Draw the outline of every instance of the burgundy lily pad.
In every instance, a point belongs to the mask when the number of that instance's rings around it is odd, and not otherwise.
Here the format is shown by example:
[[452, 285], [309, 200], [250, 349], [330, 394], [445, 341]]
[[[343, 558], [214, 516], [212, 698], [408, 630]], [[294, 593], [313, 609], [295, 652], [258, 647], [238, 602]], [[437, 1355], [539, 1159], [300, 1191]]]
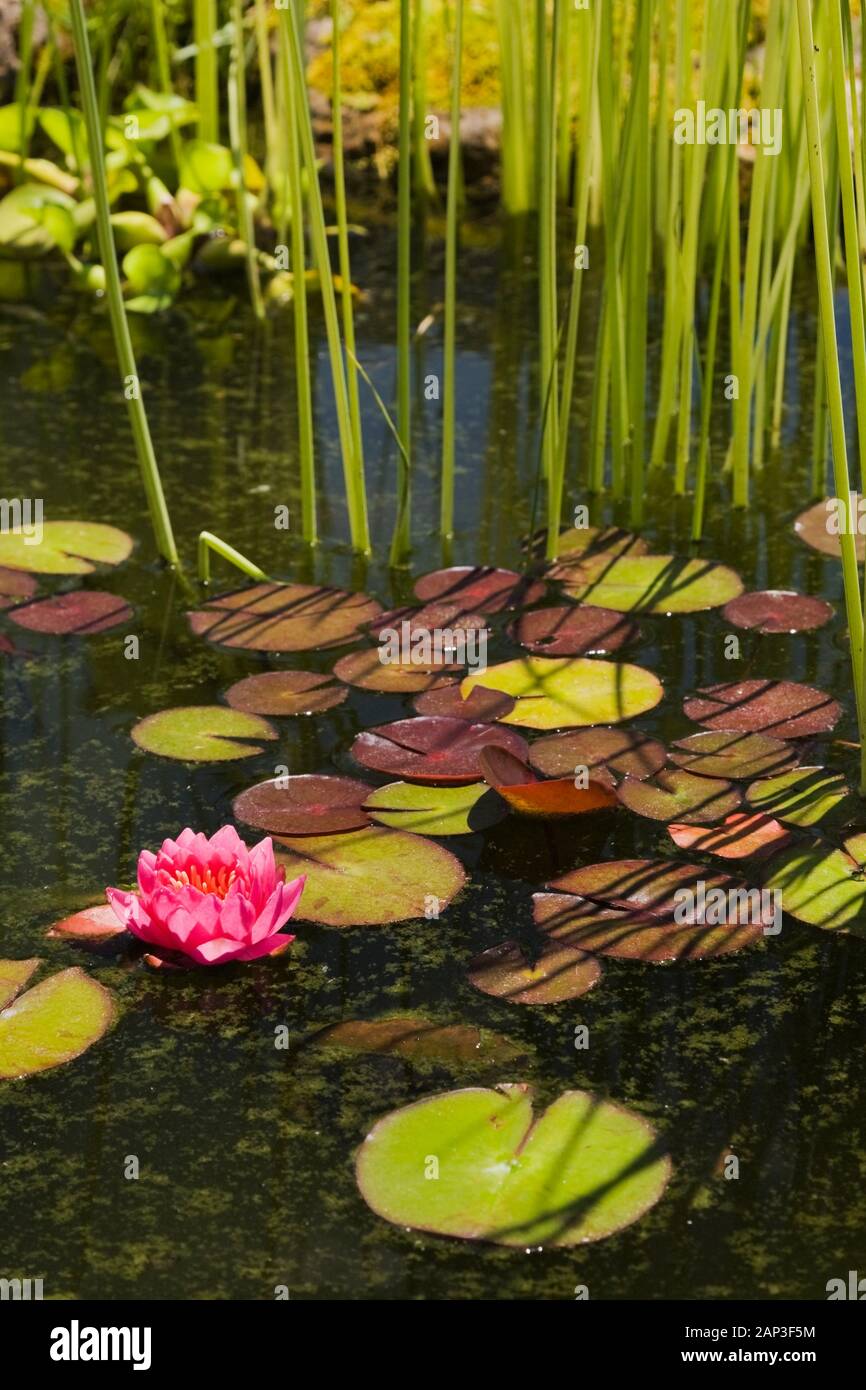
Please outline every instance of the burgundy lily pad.
[[549, 817], [572, 816], [610, 808], [616, 804], [616, 798], [612, 791], [603, 784], [590, 782], [586, 787], [577, 785], [573, 777], [542, 780], [525, 761], [503, 748], [492, 746], [481, 751], [480, 762], [485, 780], [513, 810], [523, 814]]
[[713, 823], [734, 812], [742, 802], [742, 792], [728, 780], [695, 775], [682, 769], [661, 771], [652, 778], [639, 781], [626, 778], [617, 789], [617, 795], [622, 804], [635, 813], [651, 819], [669, 822], [673, 820], [685, 823]]
[[533, 653], [554, 656], [581, 656], [593, 654], [607, 654], [638, 638], [639, 626], [621, 613], [597, 607], [570, 606], [541, 609], [523, 614], [509, 628], [509, 636]]
[[690, 772], [703, 776], [748, 780], [793, 768], [799, 760], [799, 751], [782, 741], [765, 734], [707, 731], [675, 741], [669, 752], [670, 761]]
[[[824, 499], [806, 510], [794, 521], [794, 529], [799, 538], [813, 549], [823, 554], [837, 557], [841, 555], [840, 536], [828, 525], [835, 516], [835, 508], [830, 506], [831, 499]], [[857, 533], [854, 537], [857, 560], [862, 563], [866, 555], [866, 536]], [[856, 514], [853, 522], [857, 525]]]
[[419, 695], [412, 701], [417, 714], [442, 716], [461, 719], [471, 723], [492, 722], [505, 716], [515, 708], [516, 699], [504, 692], [476, 686], [465, 699], [462, 695], [460, 683], [439, 687]]
[[[747, 888], [743, 881], [705, 867], [666, 860], [623, 860], [585, 866], [553, 880], [548, 886], [551, 891], [534, 895], [535, 924], [547, 935], [593, 953], [660, 963], [716, 956], [740, 949], [762, 938], [764, 925], [760, 919], [760, 894]], [[714, 894], [724, 895], [724, 921], [715, 921], [716, 909], [709, 910]], [[687, 894], [695, 921], [676, 919], [690, 914], [681, 907]]]
[[574, 777], [576, 769], [586, 767], [590, 779], [612, 788], [626, 776], [638, 781], [651, 776], [662, 768], [666, 761], [666, 753], [662, 744], [635, 730], [602, 727], [545, 736], [531, 745], [529, 759], [531, 765], [546, 776], [553, 777], [568, 775]]
[[45, 934], [49, 939], [66, 938], [82, 941], [103, 941], [124, 933], [125, 931], [112, 907], [105, 903], [87, 907], [53, 924]]
[[459, 1065], [490, 1062], [507, 1063], [526, 1055], [526, 1051], [498, 1034], [466, 1025], [440, 1025], [420, 1017], [402, 1016], [375, 1020], [348, 1020], [323, 1029], [309, 1041], [317, 1047], [335, 1048], [356, 1053], [373, 1053], [399, 1056], [414, 1062]]
[[738, 812], [726, 817], [722, 825], [709, 827], [704, 825], [670, 823], [667, 828], [671, 838], [678, 847], [706, 852], [725, 859], [738, 859], [762, 855], [781, 848], [791, 839], [791, 833], [769, 815]]
[[251, 650], [282, 652], [326, 649], [347, 644], [361, 636], [366, 628], [381, 612], [381, 605], [363, 593], [350, 593], [340, 589], [300, 584], [262, 583], [216, 597], [197, 610], [187, 614], [192, 632], [220, 645]]
[[370, 634], [379, 637], [388, 629], [402, 632], [402, 625], [406, 622], [409, 635], [446, 629], [465, 632], [484, 630], [488, 624], [486, 618], [479, 613], [466, 612], [459, 602], [434, 602], [421, 606], [407, 605], [381, 614], [369, 627]]
[[762, 634], [791, 633], [814, 630], [823, 626], [833, 618], [834, 607], [824, 600], [788, 590], [769, 590], [745, 593], [730, 601], [722, 610], [722, 617], [739, 628], [757, 631]]
[[397, 662], [381, 662], [379, 648], [369, 648], [348, 654], [337, 661], [333, 673], [346, 684], [371, 691], [401, 693], [425, 691], [453, 682], [453, 675], [462, 668], [454, 663], [433, 664], [429, 665]]
[[595, 957], [564, 943], [549, 940], [543, 944], [537, 958], [530, 961], [516, 941], [506, 941], [483, 952], [469, 963], [468, 981], [477, 989], [512, 1004], [554, 1004], [580, 997], [596, 985], [602, 977], [602, 967]]
[[482, 777], [480, 754], [483, 748], [493, 745], [504, 748], [521, 758], [525, 758], [528, 750], [525, 740], [511, 730], [496, 725], [435, 716], [402, 720], [363, 731], [357, 735], [350, 751], [355, 761], [364, 767], [411, 781], [425, 781], [433, 783], [456, 783], [477, 781]]
[[77, 590], [36, 600], [13, 609], [8, 615], [11, 622], [26, 630], [55, 635], [90, 635], [110, 630], [128, 622], [133, 616], [133, 610], [125, 600], [107, 592], [95, 590]]
[[17, 650], [12, 642], [6, 634], [0, 633], [0, 654], [5, 655], [12, 656], [16, 654]]
[[369, 824], [369, 817], [362, 807], [372, 789], [370, 785], [354, 779], [325, 775], [304, 774], [272, 779], [255, 785], [240, 794], [233, 803], [233, 815], [240, 821], [271, 834], [296, 837], [308, 835], [323, 836], [362, 829]]
[[233, 684], [226, 692], [226, 701], [233, 708], [242, 712], [266, 716], [289, 716], [321, 713], [344, 702], [348, 695], [346, 687], [335, 683], [331, 675], [299, 670], [286, 671], [270, 671], [252, 675]]
[[764, 732], [780, 739], [809, 736], [833, 729], [842, 714], [842, 706], [828, 694], [807, 685], [788, 681], [748, 680], [720, 684], [703, 688], [684, 702], [684, 714], [695, 722], [708, 728], [726, 731]]
[[478, 566], [461, 566], [435, 571], [420, 578], [415, 585], [414, 592], [422, 602], [445, 601], [458, 606], [461, 612], [492, 614], [508, 609], [522, 608], [536, 602], [544, 596], [545, 586], [542, 582], [522, 576], [510, 570]]
[[30, 598], [37, 591], [38, 581], [28, 572], [4, 567], [0, 567], [0, 610], [8, 608], [24, 599]]

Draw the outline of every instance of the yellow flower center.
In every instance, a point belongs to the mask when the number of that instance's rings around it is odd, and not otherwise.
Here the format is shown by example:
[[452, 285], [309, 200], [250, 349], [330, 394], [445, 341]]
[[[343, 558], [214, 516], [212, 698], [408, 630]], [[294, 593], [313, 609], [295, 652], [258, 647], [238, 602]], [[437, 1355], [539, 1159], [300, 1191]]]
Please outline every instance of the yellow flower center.
[[179, 871], [167, 880], [175, 887], [191, 886], [204, 893], [212, 893], [224, 899], [237, 877], [237, 870], [222, 866], [215, 874], [209, 867], [202, 871], [195, 865], [190, 865], [186, 871]]

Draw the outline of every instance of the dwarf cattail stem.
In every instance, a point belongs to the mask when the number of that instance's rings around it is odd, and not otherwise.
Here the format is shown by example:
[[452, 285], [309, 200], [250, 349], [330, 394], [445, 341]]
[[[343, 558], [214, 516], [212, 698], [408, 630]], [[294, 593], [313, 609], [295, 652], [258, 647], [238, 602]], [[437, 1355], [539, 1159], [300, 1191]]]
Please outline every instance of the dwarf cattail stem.
[[231, 9], [233, 30], [231, 55], [228, 78], [228, 111], [230, 138], [236, 185], [236, 201], [239, 231], [244, 241], [247, 283], [251, 302], [256, 319], [264, 319], [264, 307], [260, 283], [253, 217], [245, 181], [247, 154], [246, 88], [242, 0], [232, 0]]
[[83, 0], [71, 0], [70, 8], [77, 75], [89, 150], [98, 242], [105, 278], [105, 289], [115, 347], [139, 464], [158, 550], [167, 563], [176, 567], [179, 562], [167, 507], [152, 442], [125, 310], [113, 236], [100, 121]]
[[440, 533], [448, 539], [453, 535], [456, 401], [456, 299], [458, 212], [461, 190], [461, 149], [460, 132], [463, 20], [463, 0], [456, 0], [452, 68], [451, 113], [447, 196], [443, 368], [443, 409], [440, 514]]
[[550, 51], [548, 56], [546, 0], [537, 0], [536, 17], [536, 134], [538, 165], [538, 266], [539, 288], [539, 380], [541, 393], [549, 390], [549, 401], [542, 429], [542, 464], [548, 491], [548, 544], [556, 546], [559, 530], [558, 520], [555, 516], [557, 497], [558, 384], [556, 378], [557, 307], [556, 284], [556, 105], [555, 96], [561, 21], [560, 0], [554, 0]]
[[345, 370], [333, 278], [330, 262], [325, 221], [309, 107], [305, 98], [306, 91], [300, 22], [296, 11], [280, 10], [278, 14], [286, 36], [291, 68], [291, 86], [295, 97], [301, 148], [307, 177], [310, 232], [320, 283], [340, 442], [351, 540], [355, 549], [369, 553], [370, 543], [363, 464], [354, 452]]
[[844, 593], [851, 650], [858, 723], [861, 736], [861, 794], [866, 794], [866, 735], [862, 682], [863, 666], [863, 620], [855, 542], [856, 520], [852, 513], [843, 406], [833, 296], [833, 265], [829, 238], [813, 32], [810, 0], [797, 0], [797, 9], [804, 92], [804, 112], [807, 131], [815, 256], [824, 360], [831, 433], [835, 492], [844, 512], [845, 524], [840, 539]]
[[304, 228], [304, 205], [298, 133], [299, 119], [297, 95], [292, 79], [287, 26], [282, 24], [278, 32], [279, 84], [284, 106], [282, 157], [284, 165], [282, 176], [285, 217], [291, 207], [291, 263], [293, 296], [292, 300], [294, 335], [302, 528], [303, 539], [309, 544], [315, 544], [318, 535], [314, 445], [314, 428], [310, 360]]
[[357, 369], [355, 363], [356, 340], [355, 336], [345, 179], [342, 112], [340, 0], [331, 0], [332, 38], [332, 144], [341, 285], [341, 300], [343, 331], [347, 354], [347, 384], [352, 427], [353, 444], [357, 458], [363, 467], [363, 449]]
[[635, 58], [637, 69], [633, 74], [632, 110], [634, 118], [631, 128], [635, 146], [632, 181], [633, 199], [626, 230], [627, 246], [627, 337], [626, 346], [631, 434], [629, 461], [630, 525], [638, 527], [642, 524], [644, 503], [646, 386], [647, 368], [647, 334], [651, 245], [651, 183], [650, 61], [654, 0], [640, 0], [635, 41]]
[[18, 30], [18, 69], [15, 85], [15, 101], [18, 110], [20, 162], [17, 167], [16, 182], [24, 177], [24, 166], [29, 150], [30, 124], [30, 111], [33, 100], [31, 90], [34, 12], [35, 7], [32, 0], [22, 0]]
[[272, 193], [275, 170], [277, 166], [280, 141], [277, 117], [268, 18], [269, 9], [266, 0], [255, 0], [254, 15], [257, 61], [259, 73], [265, 134], [267, 179]]
[[530, 143], [529, 87], [524, 60], [523, 25], [521, 10], [522, 0], [496, 0], [496, 13], [499, 43], [502, 120], [501, 197], [506, 212], [512, 215], [524, 214], [534, 203], [530, 165]]
[[391, 565], [402, 565], [408, 557], [411, 541], [411, 305], [411, 124], [412, 106], [411, 91], [412, 49], [411, 0], [400, 0], [399, 115], [397, 269], [397, 425], [402, 446], [397, 464], [397, 512], [390, 550]]
[[213, 40], [217, 25], [217, 0], [194, 0], [194, 39], [196, 50], [194, 67], [196, 104], [198, 109], [198, 134], [201, 139], [210, 142], [219, 142], [219, 107], [217, 55]]
[[[167, 97], [173, 95], [173, 85], [171, 76], [170, 53], [165, 21], [163, 0], [151, 0], [151, 16], [158, 81], [161, 94]], [[175, 169], [179, 171], [181, 155], [181, 141], [179, 131], [170, 111], [169, 116], [170, 122], [169, 137]]]
[[426, 133], [427, 115], [426, 52], [425, 48], [426, 26], [425, 0], [416, 0], [413, 22], [412, 63], [412, 111], [414, 176], [415, 186], [423, 208], [425, 200], [436, 200], [436, 188]]
[[209, 531], [203, 531], [199, 534], [197, 555], [198, 559], [198, 577], [201, 583], [209, 584], [211, 575], [211, 552], [219, 556], [253, 580], [266, 581], [268, 576], [236, 549]]

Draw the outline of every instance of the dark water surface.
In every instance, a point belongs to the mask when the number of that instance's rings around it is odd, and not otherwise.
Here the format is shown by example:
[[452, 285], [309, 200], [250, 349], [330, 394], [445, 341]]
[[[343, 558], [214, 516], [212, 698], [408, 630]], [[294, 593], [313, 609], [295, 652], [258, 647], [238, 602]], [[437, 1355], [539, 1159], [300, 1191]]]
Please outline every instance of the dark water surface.
[[[3, 496], [44, 497], [47, 516], [108, 521], [139, 539], [130, 563], [82, 581], [120, 593], [134, 605], [141, 660], [123, 659], [124, 630], [84, 640], [14, 633], [29, 658], [0, 663], [0, 955], [41, 954], [52, 968], [82, 963], [117, 995], [118, 1023], [76, 1062], [0, 1088], [0, 1275], [44, 1277], [46, 1297], [270, 1299], [281, 1284], [296, 1298], [569, 1298], [584, 1283], [593, 1298], [824, 1298], [826, 1281], [865, 1266], [866, 941], [829, 935], [787, 919], [781, 935], [727, 959], [667, 968], [609, 960], [603, 983], [584, 999], [550, 1008], [508, 1006], [471, 988], [464, 970], [472, 954], [509, 936], [532, 940], [531, 891], [571, 865], [671, 850], [663, 825], [622, 812], [548, 827], [510, 818], [487, 834], [447, 841], [470, 871], [468, 887], [440, 921], [343, 932], [304, 925], [287, 957], [210, 972], [152, 972], [112, 947], [97, 955], [44, 937], [46, 925], [132, 876], [138, 852], [189, 825], [211, 833], [230, 818], [233, 795], [287, 763], [292, 772], [356, 772], [346, 752], [356, 730], [407, 713], [409, 699], [351, 691], [344, 706], [314, 719], [281, 720], [278, 750], [231, 765], [192, 767], [143, 754], [128, 737], [133, 722], [168, 705], [213, 703], [232, 681], [272, 664], [262, 656], [218, 650], [189, 635], [183, 614], [197, 599], [156, 564], [105, 318], [46, 279], [37, 286], [36, 305], [0, 305], [0, 450]], [[394, 443], [363, 384], [374, 557], [368, 565], [349, 554], [324, 342], [315, 368], [323, 543], [312, 558], [272, 522], [281, 503], [299, 519], [290, 311], [256, 332], [240, 284], [207, 286], [168, 316], [134, 323], [139, 363], [174, 524], [192, 577], [197, 531], [214, 529], [274, 575], [363, 588], [388, 605], [409, 595], [411, 576], [390, 574], [385, 563], [394, 501]], [[405, 1232], [373, 1216], [354, 1188], [353, 1153], [375, 1120], [392, 1108], [440, 1090], [512, 1080], [531, 1080], [543, 1105], [567, 1087], [587, 1088], [632, 1106], [667, 1138], [675, 1174], [665, 1198], [635, 1226], [594, 1247], [529, 1254]], [[737, 515], [724, 506], [724, 417], [716, 422], [712, 500], [703, 554], [734, 564], [749, 587], [796, 587], [836, 602], [836, 620], [816, 635], [761, 637], [741, 632], [742, 660], [724, 659], [725, 622], [718, 613], [642, 620], [642, 641], [626, 654], [664, 679], [666, 699], [638, 725], [666, 741], [692, 732], [681, 701], [696, 685], [752, 675], [811, 681], [844, 701], [847, 715], [832, 737], [856, 738], [837, 563], [807, 551], [792, 535], [791, 520], [808, 502], [815, 319], [806, 266], [795, 288], [783, 443], [756, 480], [752, 508]], [[529, 241], [480, 216], [468, 227], [460, 264], [457, 562], [519, 564], [536, 469], [535, 289]], [[518, 1069], [486, 1064], [417, 1066], [399, 1058], [338, 1055], [305, 1045], [321, 1025], [405, 1012], [495, 1029], [527, 1051]], [[371, 234], [355, 248], [355, 278], [369, 295], [358, 316], [359, 353], [387, 400], [393, 397], [393, 230], [385, 209], [354, 210]], [[442, 563], [436, 482], [440, 410], [418, 390], [413, 575]], [[691, 502], [672, 499], [669, 474], [650, 478], [645, 533], [655, 550], [683, 549]], [[441, 302], [441, 247], [433, 229], [415, 286], [417, 322]], [[416, 344], [416, 383], [441, 367], [441, 314]], [[594, 331], [585, 332], [575, 443], [585, 440]], [[339, 651], [276, 659], [272, 665], [329, 670]], [[850, 755], [826, 739], [816, 755], [856, 774]], [[497, 621], [491, 662], [518, 654]], [[739, 1181], [724, 1181], [716, 1163], [728, 1151], [740, 1157]], [[585, 329], [595, 328], [597, 271], [585, 295]], [[627, 520], [608, 499], [593, 505], [593, 520]], [[584, 500], [575, 459], [566, 507]], [[590, 1050], [574, 1050], [575, 1024], [590, 1026]], [[291, 1051], [274, 1048], [275, 1027], [289, 1027]], [[128, 1155], [138, 1156], [140, 1179], [123, 1178]]]

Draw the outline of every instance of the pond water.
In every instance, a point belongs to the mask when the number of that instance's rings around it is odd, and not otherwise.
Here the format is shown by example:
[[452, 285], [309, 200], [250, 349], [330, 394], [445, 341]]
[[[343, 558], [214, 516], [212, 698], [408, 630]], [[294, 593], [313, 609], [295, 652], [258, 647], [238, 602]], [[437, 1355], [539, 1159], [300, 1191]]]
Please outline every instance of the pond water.
[[[0, 304], [0, 444], [4, 496], [44, 497], [46, 515], [113, 522], [140, 540], [131, 562], [82, 582], [122, 594], [134, 607], [141, 659], [124, 659], [124, 629], [86, 640], [15, 635], [30, 656], [0, 663], [2, 956], [42, 955], [53, 968], [80, 963], [117, 995], [119, 1020], [103, 1040], [71, 1065], [0, 1087], [0, 1273], [44, 1278], [47, 1298], [269, 1298], [284, 1284], [293, 1298], [571, 1298], [582, 1283], [593, 1298], [825, 1298], [825, 1282], [863, 1264], [866, 942], [785, 920], [783, 932], [729, 958], [667, 968], [610, 959], [603, 984], [585, 998], [553, 1007], [514, 1007], [473, 990], [464, 975], [470, 957], [509, 936], [532, 941], [531, 892], [556, 873], [585, 862], [672, 852], [663, 824], [621, 812], [547, 825], [510, 817], [489, 832], [448, 841], [471, 875], [465, 891], [440, 920], [340, 931], [302, 924], [288, 956], [211, 972], [152, 972], [111, 944], [96, 953], [43, 937], [48, 924], [133, 876], [138, 851], [189, 825], [211, 833], [231, 818], [232, 797], [285, 762], [292, 772], [357, 772], [346, 752], [357, 730], [410, 713], [409, 698], [352, 691], [344, 705], [316, 718], [281, 720], [279, 752], [216, 767], [184, 765], [143, 754], [128, 737], [133, 722], [168, 705], [214, 703], [234, 680], [270, 665], [264, 656], [218, 649], [190, 636], [183, 614], [199, 597], [156, 564], [106, 320], [47, 274], [34, 280], [30, 302]], [[175, 528], [192, 576], [195, 536], [205, 527], [227, 539], [273, 575], [364, 589], [388, 606], [410, 597], [412, 577], [444, 562], [436, 532], [439, 404], [424, 399], [424, 376], [441, 368], [440, 320], [416, 341], [414, 549], [411, 573], [390, 574], [385, 561], [395, 495], [394, 442], [363, 383], [368, 483], [375, 547], [369, 563], [350, 555], [321, 321], [314, 315], [322, 545], [312, 554], [273, 523], [276, 505], [299, 517], [290, 312], [256, 330], [239, 281], [203, 285], [167, 316], [134, 322], [139, 365]], [[647, 1118], [669, 1143], [675, 1175], [661, 1203], [611, 1240], [574, 1250], [525, 1253], [403, 1231], [374, 1216], [355, 1189], [352, 1155], [377, 1117], [437, 1090], [529, 1080], [544, 1104], [571, 1086], [613, 1097]], [[855, 774], [853, 755], [831, 741], [856, 738], [838, 565], [796, 541], [790, 523], [808, 503], [815, 318], [808, 265], [795, 281], [783, 444], [768, 455], [745, 514], [726, 507], [724, 401], [714, 428], [714, 480], [703, 554], [734, 564], [748, 587], [798, 588], [836, 603], [835, 621], [813, 635], [766, 637], [741, 632], [742, 660], [726, 661], [720, 614], [642, 619], [642, 640], [627, 653], [665, 681], [665, 700], [637, 725], [665, 742], [695, 731], [682, 712], [682, 697], [698, 685], [756, 675], [810, 681], [844, 701], [847, 715], [815, 757]], [[519, 566], [536, 473], [536, 284], [531, 235], [478, 211], [467, 226], [460, 266], [457, 533], [447, 561]], [[307, 1045], [324, 1024], [401, 1013], [494, 1029], [526, 1051], [518, 1066], [414, 1064], [398, 1057], [341, 1055]], [[359, 355], [387, 400], [394, 394], [393, 208], [376, 199], [349, 214], [370, 229], [354, 250], [354, 277], [367, 296], [358, 313]], [[691, 502], [672, 499], [668, 474], [649, 477], [645, 534], [655, 551], [684, 550]], [[442, 304], [442, 249], [436, 224], [416, 247], [415, 322]], [[586, 293], [576, 419], [585, 438], [599, 280], [594, 270]], [[273, 665], [330, 670], [334, 652], [279, 658]], [[492, 662], [519, 654], [496, 618]], [[599, 498], [590, 519], [627, 523], [627, 511]], [[740, 1179], [723, 1180], [721, 1157], [738, 1155]], [[585, 500], [573, 463], [566, 508]], [[589, 1025], [589, 1050], [575, 1050], [574, 1029]], [[274, 1048], [279, 1025], [289, 1028], [290, 1050]], [[139, 1180], [123, 1176], [130, 1155], [139, 1158]]]

